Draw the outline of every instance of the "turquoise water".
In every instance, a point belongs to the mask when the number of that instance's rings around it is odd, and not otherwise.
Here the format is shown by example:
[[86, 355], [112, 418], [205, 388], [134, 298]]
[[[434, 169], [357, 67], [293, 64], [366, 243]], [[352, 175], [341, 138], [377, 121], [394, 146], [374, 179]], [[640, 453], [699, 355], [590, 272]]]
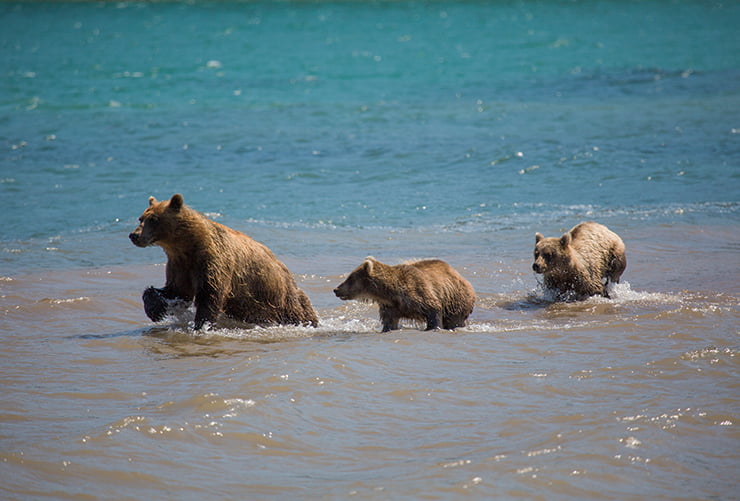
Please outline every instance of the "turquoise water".
[[[740, 324], [740, 3], [699, 1], [542, 1], [511, 2], [0, 2], [0, 365], [0, 497], [11, 499], [411, 499], [642, 500], [738, 499]], [[268, 245], [288, 266], [318, 311], [319, 328], [223, 326], [201, 334], [191, 330], [192, 311], [158, 324], [148, 322], [140, 301], [144, 287], [164, 284], [164, 253], [158, 248], [138, 249], [127, 239], [151, 195], [164, 200], [179, 191], [191, 207]], [[412, 258], [438, 257], [451, 263], [476, 288], [477, 302], [468, 326], [453, 332], [421, 332], [412, 325], [381, 335], [376, 305], [339, 301], [331, 291], [368, 254], [391, 264]], [[598, 220], [620, 235], [627, 245], [628, 268], [609, 299], [549, 304], [531, 267], [535, 231], [555, 237], [583, 220]]]
[[[180, 191], [191, 205], [245, 231], [261, 233], [260, 225], [309, 228], [298, 246], [286, 241], [280, 253], [330, 253], [323, 243], [337, 229], [388, 228], [403, 231], [425, 228], [434, 233], [458, 228], [488, 234], [510, 228], [529, 229], [588, 217], [642, 225], [689, 221], [698, 224], [724, 217], [737, 223], [740, 194], [740, 123], [740, 42], [735, 34], [740, 8], [735, 2], [716, 7], [702, 2], [614, 2], [426, 3], [251, 3], [2, 3], [2, 61], [0, 177], [4, 212], [1, 267], [6, 271], [150, 262], [151, 255], [132, 250], [124, 238], [152, 194], [161, 199]], [[363, 250], [340, 243], [340, 252]]]

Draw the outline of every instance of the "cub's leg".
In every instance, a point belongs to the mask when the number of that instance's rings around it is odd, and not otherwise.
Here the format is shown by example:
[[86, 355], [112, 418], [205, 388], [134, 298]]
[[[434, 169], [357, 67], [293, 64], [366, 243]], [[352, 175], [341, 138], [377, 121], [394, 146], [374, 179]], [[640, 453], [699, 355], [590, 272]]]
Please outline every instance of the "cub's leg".
[[458, 316], [447, 316], [443, 318], [442, 327], [447, 330], [452, 330], [456, 328], [465, 326], [465, 318]]
[[441, 313], [437, 311], [431, 311], [426, 314], [427, 323], [426, 330], [433, 330], [439, 328], [441, 323]]
[[400, 317], [393, 308], [381, 305], [379, 308], [380, 319], [382, 324], [382, 332], [388, 332], [392, 330], [398, 330]]

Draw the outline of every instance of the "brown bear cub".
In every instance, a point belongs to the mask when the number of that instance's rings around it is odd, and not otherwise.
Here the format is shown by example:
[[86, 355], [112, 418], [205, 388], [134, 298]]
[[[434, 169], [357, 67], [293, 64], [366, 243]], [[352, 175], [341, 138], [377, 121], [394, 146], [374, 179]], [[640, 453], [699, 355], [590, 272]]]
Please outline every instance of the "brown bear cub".
[[424, 260], [392, 266], [368, 257], [333, 291], [341, 300], [359, 299], [378, 303], [383, 332], [399, 329], [399, 319], [406, 318], [426, 322], [426, 331], [437, 328], [452, 329], [464, 326], [466, 320], [473, 310], [476, 293], [470, 283], [443, 260]]
[[595, 295], [608, 296], [607, 286], [609, 282], [618, 283], [620, 278], [626, 267], [625, 245], [620, 237], [601, 224], [593, 222], [584, 222], [577, 225], [559, 238], [553, 237], [547, 238], [536, 232], [533, 271], [544, 275], [544, 285], [548, 289], [558, 293], [560, 299], [582, 299]]
[[128, 237], [138, 247], [161, 246], [167, 255], [166, 282], [163, 288], [149, 287], [142, 293], [146, 315], [153, 321], [160, 321], [167, 315], [169, 306], [176, 303], [189, 305], [193, 300], [196, 308], [194, 327], [199, 330], [207, 322], [214, 322], [221, 313], [238, 321], [263, 326], [277, 324], [318, 325], [317, 316], [306, 294], [298, 288], [289, 270], [267, 247], [244, 234], [213, 221], [184, 204], [182, 195], [176, 194], [168, 201], [159, 202], [153, 197], [149, 197], [149, 206], [139, 219], [140, 224]]

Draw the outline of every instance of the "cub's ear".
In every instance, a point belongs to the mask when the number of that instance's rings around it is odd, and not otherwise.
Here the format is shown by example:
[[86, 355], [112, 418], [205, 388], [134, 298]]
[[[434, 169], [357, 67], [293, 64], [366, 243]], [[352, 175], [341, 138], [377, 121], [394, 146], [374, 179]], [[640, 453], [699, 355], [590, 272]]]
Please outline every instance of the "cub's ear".
[[535, 242], [538, 243], [545, 237], [540, 233], [538, 231], [535, 236]]
[[150, 207], [157, 203], [156, 197], [150, 196], [148, 200], [149, 204]]
[[169, 208], [176, 211], [179, 211], [182, 207], [184, 203], [183, 197], [182, 195], [178, 193], [179, 194], [174, 194], [171, 198], [169, 204]]
[[373, 257], [369, 256], [364, 260], [363, 264], [363, 268], [368, 275], [371, 275], [373, 271], [375, 259]]
[[565, 233], [560, 239], [560, 244], [562, 248], [565, 248], [569, 246], [571, 242], [571, 237], [570, 233]]

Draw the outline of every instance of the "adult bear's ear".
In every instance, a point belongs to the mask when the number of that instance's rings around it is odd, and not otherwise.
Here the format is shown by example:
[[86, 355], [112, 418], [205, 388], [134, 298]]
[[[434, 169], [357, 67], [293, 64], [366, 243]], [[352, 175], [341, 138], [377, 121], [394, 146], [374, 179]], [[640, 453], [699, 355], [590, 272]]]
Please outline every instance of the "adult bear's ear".
[[148, 200], [149, 204], [150, 207], [157, 203], [156, 197], [150, 196]]
[[565, 248], [569, 246], [571, 242], [571, 237], [570, 233], [565, 233], [560, 239], [560, 244], [562, 248]]
[[178, 193], [179, 194], [174, 194], [171, 198], [169, 204], [169, 208], [175, 211], [179, 211], [182, 207], [184, 203], [183, 197], [182, 195]]
[[535, 242], [538, 243], [545, 237], [540, 233], [538, 231], [535, 236]]

